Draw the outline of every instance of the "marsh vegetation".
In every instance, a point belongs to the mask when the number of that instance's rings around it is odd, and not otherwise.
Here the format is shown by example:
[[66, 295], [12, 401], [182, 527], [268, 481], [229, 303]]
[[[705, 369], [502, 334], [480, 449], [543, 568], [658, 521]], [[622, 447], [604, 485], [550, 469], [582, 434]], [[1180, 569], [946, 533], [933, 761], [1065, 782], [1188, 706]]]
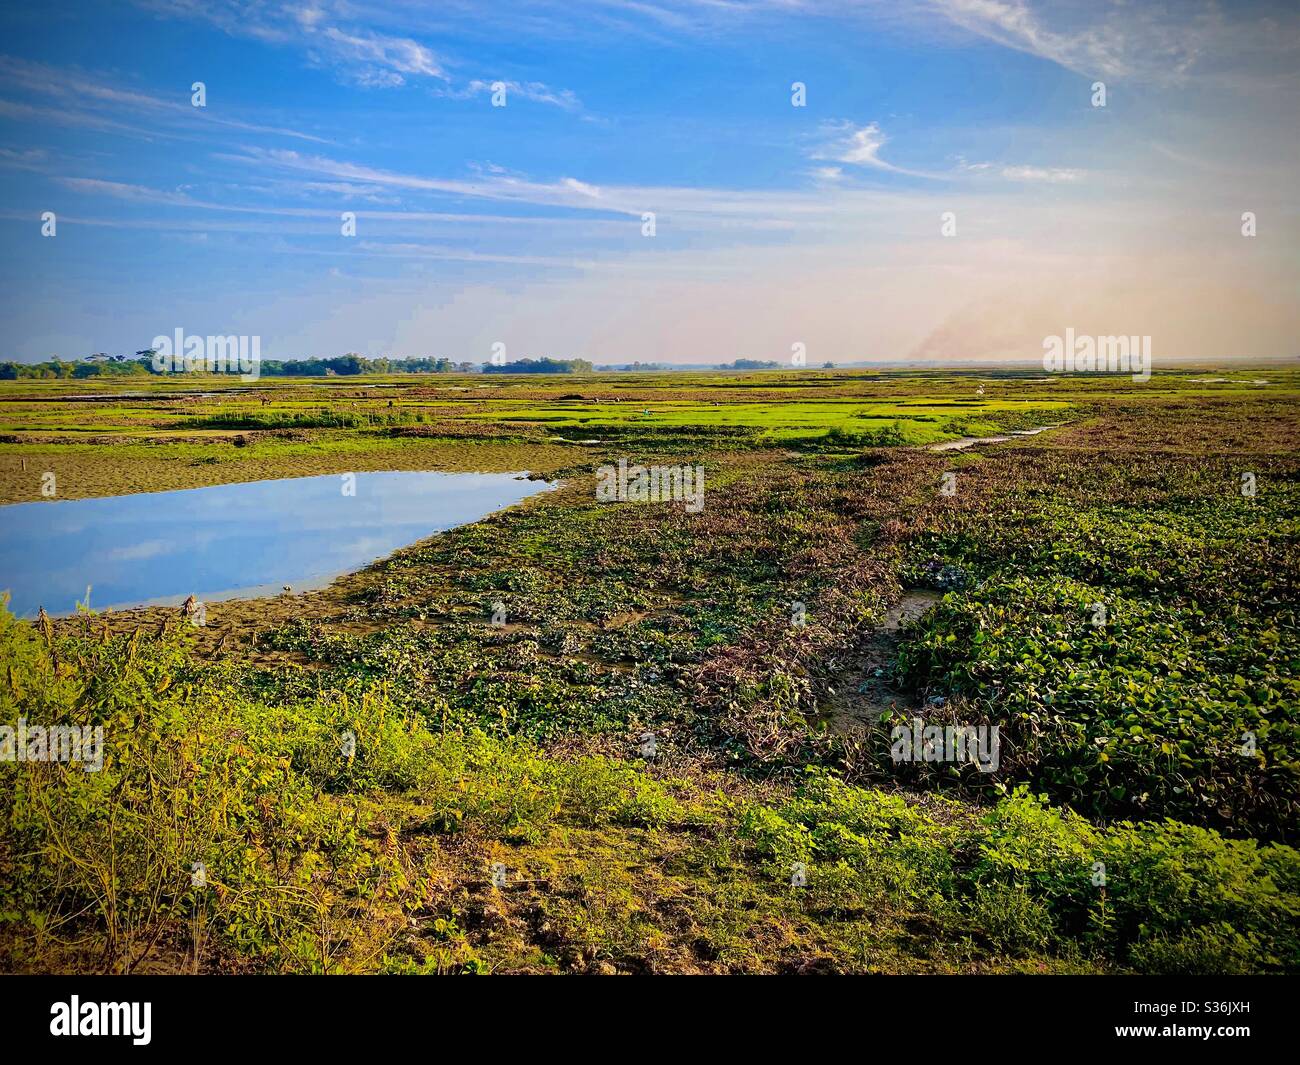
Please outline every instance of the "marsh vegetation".
[[[201, 627], [171, 608], [141, 608], [31, 624], [0, 616], [0, 720], [104, 726], [104, 770], [0, 761], [0, 965], [18, 971], [389, 972], [1293, 972], [1300, 968], [1298, 505], [1300, 501], [1300, 374], [1157, 374], [1143, 385], [1122, 377], [815, 372], [398, 379], [151, 382], [118, 399], [97, 382], [7, 382], [0, 386], [0, 488], [8, 502], [33, 501], [49, 469], [63, 499], [354, 470], [529, 470], [561, 485], [475, 523], [430, 536], [318, 591], [212, 604]], [[963, 763], [892, 760], [891, 727], [913, 717], [1000, 727], [998, 772]], [[597, 502], [596, 470], [619, 459], [706, 469], [705, 507]], [[1046, 432], [942, 454], [928, 445], [1050, 424]]]

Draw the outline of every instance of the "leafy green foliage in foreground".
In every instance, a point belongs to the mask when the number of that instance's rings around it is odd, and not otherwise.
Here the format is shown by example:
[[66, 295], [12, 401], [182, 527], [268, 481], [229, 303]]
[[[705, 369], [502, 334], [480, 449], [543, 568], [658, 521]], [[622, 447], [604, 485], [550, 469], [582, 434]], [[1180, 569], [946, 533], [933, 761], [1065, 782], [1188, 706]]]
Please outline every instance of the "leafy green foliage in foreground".
[[[55, 763], [0, 763], [0, 961], [5, 969], [474, 972], [497, 970], [747, 971], [1007, 968], [1225, 972], [1300, 970], [1300, 854], [1290, 847], [1224, 839], [1213, 831], [1171, 822], [1094, 827], [1021, 791], [984, 810], [933, 797], [919, 802], [846, 784], [826, 770], [809, 771], [801, 786], [724, 795], [703, 772], [684, 765], [674, 774], [589, 754], [546, 755], [525, 740], [449, 731], [372, 693], [359, 701], [336, 693], [278, 709], [241, 698], [220, 672], [192, 664], [181, 633], [113, 635], [90, 619], [80, 631], [41, 632], [0, 613], [0, 655], [11, 665], [0, 689], [0, 721], [103, 725], [108, 754], [100, 773]], [[506, 887], [493, 885], [487, 869], [498, 860], [510, 873]], [[807, 886], [790, 886], [795, 862], [807, 865]]]
[[974, 718], [1003, 726], [1007, 772], [1090, 817], [1165, 815], [1265, 838], [1293, 840], [1300, 813], [1300, 622], [1295, 609], [1300, 560], [1296, 539], [1300, 478], [1293, 462], [1250, 457], [1262, 488], [1256, 497], [1242, 497], [1239, 462], [1152, 459], [1139, 453], [1063, 474], [1061, 460], [1045, 454], [1011, 468], [1001, 456], [967, 471], [973, 494], [989, 490], [994, 501], [948, 516], [940, 528], [910, 544], [909, 576], [916, 581], [938, 569], [962, 574], [963, 581], [905, 639], [899, 665], [914, 685], [966, 699]]
[[1205, 821], [1249, 825], [1275, 836], [1288, 830], [1300, 802], [1300, 767], [1291, 756], [1300, 740], [1300, 650], [1293, 618], [1280, 629], [1269, 617], [1243, 610], [1212, 611], [1109, 596], [1110, 618], [1105, 626], [1091, 624], [1089, 607], [1103, 597], [1097, 588], [1069, 580], [1021, 579], [983, 584], [977, 591], [951, 594], [927, 617], [903, 654], [903, 664], [915, 673], [988, 704], [991, 718], [1004, 723], [1015, 757], [1035, 783], [1090, 815], [1158, 809]]

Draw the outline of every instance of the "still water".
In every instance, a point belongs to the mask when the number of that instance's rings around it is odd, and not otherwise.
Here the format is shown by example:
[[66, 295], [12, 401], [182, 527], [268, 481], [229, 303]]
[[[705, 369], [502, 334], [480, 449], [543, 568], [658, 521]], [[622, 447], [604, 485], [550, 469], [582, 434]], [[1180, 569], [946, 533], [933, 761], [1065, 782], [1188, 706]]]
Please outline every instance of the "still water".
[[554, 486], [508, 473], [365, 472], [232, 484], [176, 491], [63, 501], [55, 500], [0, 506], [0, 589], [11, 592], [10, 610], [21, 616], [34, 616], [41, 605], [52, 615], [71, 613], [90, 591], [91, 609], [179, 603], [192, 593], [201, 601], [279, 593], [285, 584], [297, 591], [323, 585], [427, 536], [468, 523]]

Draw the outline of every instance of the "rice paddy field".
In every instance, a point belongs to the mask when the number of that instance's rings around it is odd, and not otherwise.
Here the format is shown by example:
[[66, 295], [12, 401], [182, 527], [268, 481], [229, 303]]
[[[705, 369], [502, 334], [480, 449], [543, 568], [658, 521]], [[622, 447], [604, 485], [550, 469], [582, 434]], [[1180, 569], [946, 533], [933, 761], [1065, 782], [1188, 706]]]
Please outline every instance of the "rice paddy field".
[[[1150, 380], [1007, 370], [416, 376], [257, 380], [181, 374], [128, 381], [0, 381], [0, 500], [8, 505], [370, 470], [513, 472], [556, 482], [556, 489], [420, 542], [313, 591], [209, 603], [200, 625], [177, 607], [142, 607], [25, 621], [0, 613], [0, 720], [104, 726], [103, 771], [0, 761], [0, 967], [9, 972], [656, 973], [1275, 973], [1300, 971], [1299, 369], [1277, 366], [1156, 373]], [[619, 464], [702, 469], [703, 503], [599, 499], [601, 470]], [[997, 766], [900, 750], [898, 728], [997, 728]]]

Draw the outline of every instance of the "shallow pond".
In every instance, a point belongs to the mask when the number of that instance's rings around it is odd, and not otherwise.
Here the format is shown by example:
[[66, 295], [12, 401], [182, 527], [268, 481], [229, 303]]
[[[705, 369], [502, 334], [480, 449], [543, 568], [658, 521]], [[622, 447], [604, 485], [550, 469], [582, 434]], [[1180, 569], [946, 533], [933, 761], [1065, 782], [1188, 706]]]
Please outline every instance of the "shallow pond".
[[296, 591], [323, 585], [429, 535], [468, 523], [554, 486], [509, 473], [365, 472], [222, 485], [176, 491], [63, 501], [55, 500], [0, 506], [0, 589], [10, 591], [12, 612], [32, 617], [40, 606], [55, 615], [71, 613], [89, 594], [93, 610], [149, 604], [178, 604], [191, 594], [201, 601], [278, 594], [286, 584]]
[[1009, 430], [1008, 434], [983, 437], [965, 437], [930, 445], [927, 449], [934, 452], [957, 450], [963, 450], [979, 444], [998, 443], [1007, 441], [1019, 437], [1033, 436], [1059, 426], [1054, 424], [1025, 430]]

